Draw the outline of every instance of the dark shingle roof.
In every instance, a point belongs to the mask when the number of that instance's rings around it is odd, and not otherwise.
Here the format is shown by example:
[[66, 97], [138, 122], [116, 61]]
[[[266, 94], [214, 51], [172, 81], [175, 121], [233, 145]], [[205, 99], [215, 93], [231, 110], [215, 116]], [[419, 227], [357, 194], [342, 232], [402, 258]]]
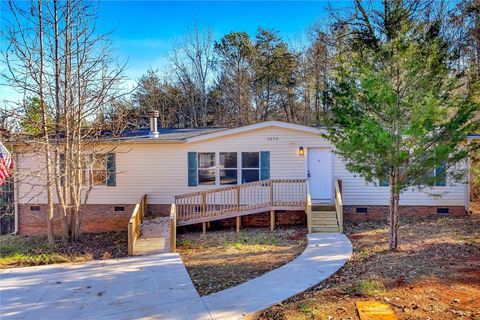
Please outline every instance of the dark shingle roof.
[[118, 136], [112, 139], [119, 140], [144, 140], [149, 139], [163, 141], [182, 141], [192, 137], [224, 130], [227, 128], [158, 128], [159, 133], [159, 137], [151, 137], [149, 128], [143, 128], [138, 130], [125, 130]]

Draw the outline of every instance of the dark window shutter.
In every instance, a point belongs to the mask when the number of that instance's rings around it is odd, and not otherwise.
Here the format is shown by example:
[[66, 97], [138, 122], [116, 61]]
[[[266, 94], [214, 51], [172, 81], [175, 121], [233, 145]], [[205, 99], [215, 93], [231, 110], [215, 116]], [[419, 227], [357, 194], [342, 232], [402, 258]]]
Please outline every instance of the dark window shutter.
[[441, 163], [435, 170], [435, 186], [446, 186], [446, 167], [445, 163]]
[[260, 154], [260, 180], [266, 180], [270, 179], [270, 151], [261, 151]]
[[113, 153], [111, 153], [107, 155], [107, 182], [106, 180], [107, 186], [116, 186], [116, 163], [115, 154]]
[[60, 178], [60, 182], [63, 187], [65, 180], [65, 155], [64, 153], [60, 153], [59, 156]]
[[197, 153], [195, 152], [188, 152], [188, 186], [197, 186], [198, 182], [197, 179], [197, 171], [198, 167], [197, 160]]

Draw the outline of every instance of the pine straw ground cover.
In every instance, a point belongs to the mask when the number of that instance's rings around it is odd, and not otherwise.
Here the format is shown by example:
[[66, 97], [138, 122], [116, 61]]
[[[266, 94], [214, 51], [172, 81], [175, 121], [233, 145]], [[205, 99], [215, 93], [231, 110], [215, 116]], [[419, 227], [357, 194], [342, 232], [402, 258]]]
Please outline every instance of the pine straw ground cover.
[[72, 262], [80, 262], [101, 259], [118, 258], [127, 256], [127, 232], [107, 232], [109, 233], [91, 234], [85, 234], [81, 235], [79, 241], [71, 242], [67, 242], [60, 239], [56, 239], [55, 246], [49, 246], [46, 237], [29, 237], [14, 235], [8, 235], [0, 236], [0, 269], [5, 268], [31, 266], [57, 263]]
[[178, 236], [177, 249], [200, 295], [207, 295], [245, 282], [287, 263], [303, 252], [306, 246], [306, 227], [286, 227], [276, 229], [272, 232], [266, 228], [251, 228], [241, 229], [239, 235], [231, 230], [208, 231], [204, 237], [199, 233], [187, 233]]
[[399, 319], [436, 319], [440, 320], [457, 319], [480, 319], [480, 215], [460, 218], [414, 219], [402, 220], [400, 231], [400, 247], [398, 253], [387, 252], [387, 227], [385, 223], [366, 222], [346, 225], [346, 232], [355, 247], [352, 259], [335, 275], [308, 291], [292, 298], [284, 303], [270, 308], [256, 319], [287, 319], [291, 320], [308, 319], [359, 319], [354, 305], [356, 301], [376, 300], [391, 305]]

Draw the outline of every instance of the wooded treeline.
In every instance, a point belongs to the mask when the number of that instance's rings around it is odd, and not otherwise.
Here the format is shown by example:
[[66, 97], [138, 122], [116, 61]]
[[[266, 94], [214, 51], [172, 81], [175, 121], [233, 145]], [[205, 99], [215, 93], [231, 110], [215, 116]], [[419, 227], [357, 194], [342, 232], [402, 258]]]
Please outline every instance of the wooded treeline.
[[[359, 31], [351, 22], [366, 23], [363, 14], [369, 10], [378, 11], [382, 14], [383, 6], [373, 2], [354, 0], [350, 10], [339, 12], [331, 11], [330, 20], [306, 28], [304, 39], [293, 43], [286, 40], [278, 32], [260, 27], [255, 35], [250, 35], [240, 30], [225, 35], [214, 41], [212, 32], [194, 28], [170, 54], [168, 67], [160, 71], [154, 68], [147, 71], [140, 79], [130, 101], [125, 101], [106, 111], [104, 115], [106, 119], [114, 119], [120, 115], [129, 121], [126, 125], [134, 128], [147, 126], [147, 111], [154, 108], [160, 112], [159, 125], [163, 127], [202, 127], [211, 126], [232, 127], [270, 120], [279, 120], [309, 125], [320, 125], [332, 102], [329, 92], [330, 84], [334, 81], [336, 64], [340, 53], [353, 50], [362, 44], [350, 35]], [[451, 50], [453, 67], [458, 76], [464, 78], [464, 89], [469, 90], [468, 86], [479, 78], [480, 42], [479, 12], [480, 4], [479, 0], [468, 0], [453, 4], [447, 1], [415, 1], [405, 1], [410, 14], [424, 20], [438, 20], [438, 33], [448, 41]], [[371, 26], [364, 24], [361, 29], [364, 34], [357, 34], [358, 38], [365, 36]]]

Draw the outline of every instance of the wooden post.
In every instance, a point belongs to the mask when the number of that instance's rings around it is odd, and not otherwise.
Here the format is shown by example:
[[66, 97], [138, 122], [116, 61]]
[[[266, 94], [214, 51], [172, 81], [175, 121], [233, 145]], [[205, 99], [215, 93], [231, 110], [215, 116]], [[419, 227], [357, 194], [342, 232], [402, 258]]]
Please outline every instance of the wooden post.
[[238, 186], [236, 187], [237, 191], [237, 212], [241, 211], [240, 210], [240, 201], [241, 203], [240, 194], [240, 186]]
[[206, 192], [202, 193], [202, 216], [205, 216], [206, 214], [206, 193], [204, 193]]
[[170, 222], [170, 252], [172, 253], [176, 251], [176, 221], [175, 219], [171, 219]]
[[205, 235], [206, 233], [206, 222], [203, 222], [202, 225], [202, 234]]
[[133, 234], [132, 229], [132, 225], [131, 221], [128, 225], [128, 253], [131, 257], [133, 254]]
[[236, 219], [236, 233], [238, 234], [240, 232], [241, 222], [241, 216], [237, 216]]
[[273, 185], [273, 181], [270, 181], [270, 205], [273, 206], [274, 204], [274, 194]]
[[275, 210], [271, 210], [270, 213], [270, 230], [273, 231], [275, 226]]

